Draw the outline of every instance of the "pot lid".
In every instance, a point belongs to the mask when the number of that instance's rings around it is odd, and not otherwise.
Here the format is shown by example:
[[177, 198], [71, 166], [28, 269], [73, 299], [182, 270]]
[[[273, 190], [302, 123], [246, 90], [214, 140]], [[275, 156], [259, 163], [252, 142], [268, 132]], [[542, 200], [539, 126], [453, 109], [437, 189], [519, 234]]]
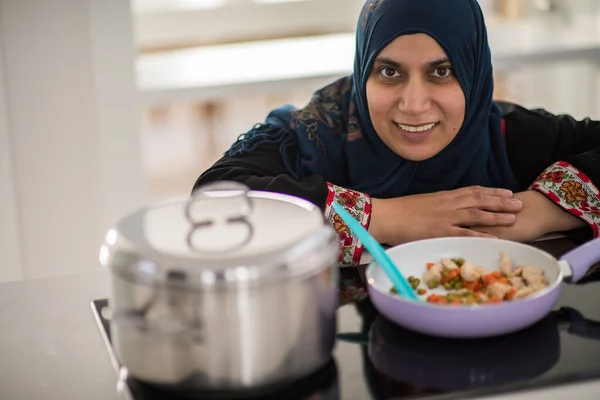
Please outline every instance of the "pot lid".
[[246, 186], [232, 182], [219, 182], [198, 189], [190, 198], [166, 203], [138, 211], [124, 218], [108, 231], [100, 253], [100, 261], [122, 277], [152, 284], [192, 285], [198, 287], [249, 284], [299, 275], [334, 264], [339, 247], [333, 229], [325, 222], [321, 210], [311, 203], [295, 197], [271, 192], [250, 191]]

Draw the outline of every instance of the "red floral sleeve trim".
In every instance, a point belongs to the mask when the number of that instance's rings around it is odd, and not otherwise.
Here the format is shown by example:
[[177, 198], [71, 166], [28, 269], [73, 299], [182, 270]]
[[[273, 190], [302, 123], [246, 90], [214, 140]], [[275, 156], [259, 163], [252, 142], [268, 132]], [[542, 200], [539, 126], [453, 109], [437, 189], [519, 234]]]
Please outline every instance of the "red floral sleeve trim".
[[349, 229], [332, 207], [334, 201], [341, 205], [366, 228], [368, 228], [371, 214], [371, 197], [363, 193], [347, 189], [328, 183], [328, 194], [325, 207], [325, 216], [335, 229], [338, 234], [341, 247], [339, 262], [340, 267], [356, 267], [360, 260], [363, 248], [363, 245]]
[[530, 188], [538, 191], [542, 193], [562, 208], [586, 222], [592, 229], [595, 237], [599, 237], [600, 231], [600, 193], [598, 189], [585, 174], [570, 164], [562, 161], [553, 164], [544, 171], [536, 180]]

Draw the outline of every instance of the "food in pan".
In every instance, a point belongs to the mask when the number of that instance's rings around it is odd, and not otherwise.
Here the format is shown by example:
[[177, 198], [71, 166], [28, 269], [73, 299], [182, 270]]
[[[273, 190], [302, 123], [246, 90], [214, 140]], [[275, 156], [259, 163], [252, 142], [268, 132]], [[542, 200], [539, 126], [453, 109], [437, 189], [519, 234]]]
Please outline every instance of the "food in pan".
[[[438, 304], [465, 305], [486, 304], [517, 300], [532, 295], [548, 286], [548, 281], [542, 268], [537, 266], [515, 266], [507, 253], [501, 252], [498, 269], [490, 271], [461, 258], [453, 259], [443, 259], [438, 263], [428, 263], [421, 279], [411, 276], [407, 279], [418, 295], [427, 295], [427, 302]], [[427, 293], [434, 289], [439, 289], [434, 293]], [[440, 294], [439, 288], [444, 289]]]

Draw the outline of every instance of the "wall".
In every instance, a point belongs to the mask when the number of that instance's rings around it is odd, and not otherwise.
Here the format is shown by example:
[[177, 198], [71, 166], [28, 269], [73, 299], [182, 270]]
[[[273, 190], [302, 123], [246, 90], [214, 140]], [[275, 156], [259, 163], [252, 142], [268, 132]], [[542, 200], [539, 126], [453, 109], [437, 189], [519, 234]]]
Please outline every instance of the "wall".
[[119, 0], [0, 0], [0, 124], [0, 280], [26, 279], [77, 272], [98, 268], [97, 253], [104, 233], [117, 218], [145, 203], [146, 193], [144, 173], [141, 164], [137, 94], [134, 82], [132, 24], [128, 1]]

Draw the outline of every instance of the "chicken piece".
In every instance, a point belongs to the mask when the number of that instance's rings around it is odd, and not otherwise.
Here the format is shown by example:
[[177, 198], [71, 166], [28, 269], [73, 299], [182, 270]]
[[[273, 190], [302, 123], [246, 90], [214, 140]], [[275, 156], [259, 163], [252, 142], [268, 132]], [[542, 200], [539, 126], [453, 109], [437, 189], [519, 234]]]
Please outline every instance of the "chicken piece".
[[450, 272], [459, 268], [451, 259], [443, 259], [442, 261], [442, 265], [444, 270]]
[[513, 299], [517, 299], [522, 298], [529, 296], [534, 293], [535, 293], [535, 290], [533, 288], [529, 287], [523, 287], [515, 293]]
[[488, 296], [480, 292], [476, 294], [476, 296], [481, 302], [485, 302], [489, 299]]
[[482, 276], [487, 275], [491, 273], [492, 272], [486, 269], [487, 268], [477, 266], [476, 269], [479, 273]]
[[500, 265], [500, 271], [503, 275], [508, 277], [511, 276], [511, 275], [513, 271], [512, 262], [510, 258], [506, 252], [501, 252]]
[[439, 284], [442, 278], [441, 268], [441, 264], [439, 268], [435, 268], [435, 266], [428, 270], [423, 274], [423, 281], [426, 286], [429, 286], [431, 282], [431, 284], [436, 283], [434, 284]]
[[518, 266], [520, 267], [516, 267], [513, 272], [513, 276], [520, 277], [522, 276], [523, 268], [522, 266]]
[[523, 277], [524, 280], [528, 286], [534, 286], [537, 284], [542, 284], [546, 285], [547, 282], [545, 276], [541, 274], [531, 274]]
[[508, 279], [511, 286], [517, 290], [517, 291], [526, 286], [522, 278], [520, 277], [514, 276]]
[[439, 273], [443, 272], [443, 268], [442, 264], [436, 264], [433, 266], [428, 270], [433, 270], [441, 272]]
[[471, 263], [467, 261], [465, 261], [462, 266], [460, 270], [460, 274], [462, 279], [468, 282], [473, 282], [478, 280], [482, 277], [477, 267]]
[[535, 292], [537, 292], [544, 289], [548, 286], [544, 278], [544, 281], [541, 281], [537, 282], [530, 286]]
[[503, 299], [508, 291], [510, 290], [510, 287], [507, 285], [499, 282], [495, 282], [493, 283], [487, 287], [487, 291], [486, 294], [491, 298], [496, 298]]
[[541, 267], [535, 266], [525, 266], [527, 267], [523, 267], [522, 275], [525, 280], [528, 276], [535, 275], [539, 275], [544, 273], [544, 271]]

